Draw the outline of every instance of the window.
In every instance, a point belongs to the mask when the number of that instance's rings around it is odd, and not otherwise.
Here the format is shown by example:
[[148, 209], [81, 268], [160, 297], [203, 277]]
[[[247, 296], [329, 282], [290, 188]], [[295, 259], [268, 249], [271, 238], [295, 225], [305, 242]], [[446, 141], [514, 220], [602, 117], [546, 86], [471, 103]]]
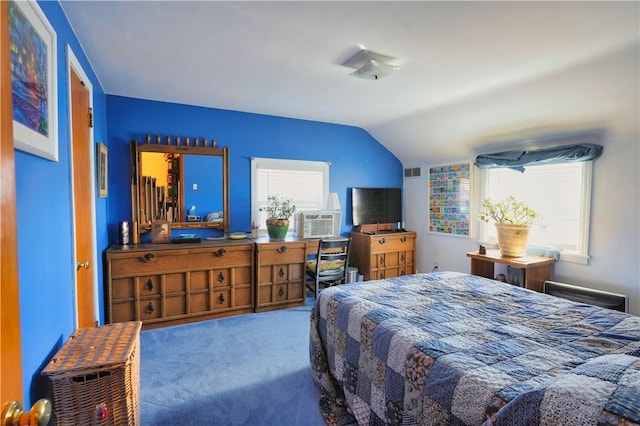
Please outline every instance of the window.
[[[535, 209], [542, 217], [543, 226], [531, 226], [528, 242], [530, 246], [561, 249], [561, 259], [586, 264], [588, 260], [589, 223], [592, 163], [586, 162], [561, 163], [542, 165], [528, 166], [524, 173], [505, 168], [499, 168], [480, 170], [484, 177], [480, 201], [487, 197], [497, 201], [512, 195]], [[480, 240], [491, 243], [496, 242], [495, 224], [480, 222]]]
[[[253, 158], [251, 162], [251, 171], [252, 187], [251, 191], [252, 203], [252, 220], [262, 231], [266, 231], [266, 213], [259, 211], [261, 207], [266, 206], [268, 196], [277, 194], [286, 198], [291, 198], [299, 211], [322, 210], [329, 191], [329, 163], [312, 161]], [[291, 225], [288, 232], [295, 230], [295, 215], [291, 219]]]

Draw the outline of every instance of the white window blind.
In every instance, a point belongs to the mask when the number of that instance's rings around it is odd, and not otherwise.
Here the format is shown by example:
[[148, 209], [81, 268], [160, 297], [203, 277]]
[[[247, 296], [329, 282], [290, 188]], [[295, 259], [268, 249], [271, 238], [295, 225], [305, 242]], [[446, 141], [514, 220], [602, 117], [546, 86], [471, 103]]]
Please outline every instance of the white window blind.
[[[299, 211], [322, 210], [328, 195], [329, 177], [329, 164], [325, 162], [258, 158], [253, 158], [251, 163], [252, 167], [252, 220], [262, 230], [266, 230], [266, 213], [258, 210], [267, 205], [267, 197], [276, 194], [284, 198], [291, 198]], [[291, 219], [289, 231], [295, 230], [295, 214]]]
[[[501, 200], [511, 195], [531, 206], [542, 216], [542, 226], [531, 226], [528, 244], [534, 246], [562, 249], [561, 258], [586, 264], [588, 257], [588, 242], [592, 162], [578, 162], [530, 166], [522, 173], [505, 168], [500, 168], [484, 170], [485, 180], [482, 199], [488, 197], [495, 201]], [[488, 242], [496, 242], [495, 225], [491, 222], [487, 224], [481, 223], [480, 240]]]

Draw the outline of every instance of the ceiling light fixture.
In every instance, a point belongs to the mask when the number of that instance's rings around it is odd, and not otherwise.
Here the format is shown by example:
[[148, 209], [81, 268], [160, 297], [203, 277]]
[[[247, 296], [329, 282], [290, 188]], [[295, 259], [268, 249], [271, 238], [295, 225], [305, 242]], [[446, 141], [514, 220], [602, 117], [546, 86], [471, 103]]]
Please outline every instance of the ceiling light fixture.
[[400, 69], [400, 67], [395, 64], [396, 58], [370, 51], [361, 46], [361, 50], [360, 50], [352, 56], [345, 60], [341, 65], [356, 69], [356, 71], [352, 72], [350, 75], [360, 78], [373, 80], [377, 80], [388, 75], [393, 71]]

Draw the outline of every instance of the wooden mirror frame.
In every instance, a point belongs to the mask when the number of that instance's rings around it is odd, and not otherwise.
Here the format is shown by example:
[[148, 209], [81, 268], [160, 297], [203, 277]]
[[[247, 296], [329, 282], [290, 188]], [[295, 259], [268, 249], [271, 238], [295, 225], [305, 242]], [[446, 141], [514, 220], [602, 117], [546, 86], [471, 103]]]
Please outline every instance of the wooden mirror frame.
[[141, 153], [166, 153], [214, 156], [222, 157], [222, 177], [223, 217], [221, 222], [209, 222], [205, 221], [193, 222], [171, 222], [171, 229], [219, 229], [226, 235], [229, 230], [229, 170], [228, 147], [217, 148], [214, 138], [209, 145], [206, 139], [200, 140], [196, 139], [192, 142], [188, 137], [183, 140], [179, 137], [173, 139], [167, 135], [164, 144], [161, 137], [157, 135], [155, 143], [152, 143], [150, 135], [146, 135], [146, 143], [138, 144], [135, 140], [131, 140], [131, 187], [132, 217], [137, 226], [133, 226], [131, 233], [137, 233], [134, 241], [139, 241], [139, 234], [149, 232], [152, 228], [151, 221], [142, 221], [140, 208], [142, 204], [141, 195], [142, 176], [141, 171]]

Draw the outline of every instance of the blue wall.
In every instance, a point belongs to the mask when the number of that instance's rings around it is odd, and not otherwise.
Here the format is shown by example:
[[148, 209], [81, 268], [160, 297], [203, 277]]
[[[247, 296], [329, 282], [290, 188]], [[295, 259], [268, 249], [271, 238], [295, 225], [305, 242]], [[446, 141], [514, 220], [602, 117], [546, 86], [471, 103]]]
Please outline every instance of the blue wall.
[[128, 168], [129, 162], [129, 142], [132, 138], [142, 143], [146, 134], [165, 136], [215, 139], [219, 147], [225, 146], [229, 148], [230, 178], [230, 232], [244, 232], [251, 228], [251, 180], [250, 163], [251, 157], [261, 157], [321, 161], [330, 162], [330, 192], [338, 192], [343, 211], [342, 233], [348, 232], [351, 226], [349, 188], [356, 186], [379, 186], [402, 187], [402, 166], [398, 159], [364, 130], [355, 127], [216, 109], [112, 96], [107, 96], [108, 122], [110, 212], [111, 243], [117, 242], [117, 223], [121, 220], [131, 220], [130, 184]]
[[[96, 219], [99, 286], [100, 321], [104, 323], [103, 251], [116, 241], [116, 228], [119, 220], [131, 220], [129, 173], [129, 140], [151, 134], [215, 138], [220, 146], [228, 146], [230, 151], [230, 223], [232, 231], [246, 231], [250, 224], [250, 157], [263, 157], [326, 161], [331, 162], [330, 192], [338, 192], [343, 210], [347, 203], [348, 188], [355, 186], [402, 186], [402, 166], [396, 157], [363, 130], [354, 127], [135, 99], [105, 95], [58, 2], [38, 1], [39, 5], [57, 34], [58, 133], [59, 161], [53, 162], [16, 150], [17, 222], [23, 369], [24, 405], [29, 406], [36, 400], [46, 395], [46, 380], [39, 373], [75, 329], [73, 288], [75, 269], [72, 214], [67, 66], [67, 44], [71, 47], [93, 86], [94, 128], [94, 141], [106, 143], [109, 149], [109, 198], [96, 198]], [[344, 217], [343, 233], [350, 229], [350, 218]]]
[[[94, 88], [95, 142], [106, 140], [106, 98], [58, 2], [37, 2], [57, 34], [57, 89], [59, 162], [54, 162], [16, 150], [16, 186], [18, 253], [18, 261], [20, 284], [20, 311], [22, 342], [24, 405], [28, 406], [43, 394], [44, 384], [40, 371], [74, 330], [74, 264], [71, 189], [69, 113], [68, 109], [67, 44], [71, 46], [84, 71], [89, 77]], [[108, 244], [106, 231], [107, 215], [107, 199], [96, 199], [96, 216], [98, 253]], [[98, 270], [100, 283], [102, 280], [102, 263], [99, 258]], [[103, 313], [102, 291], [100, 293], [101, 318]]]

